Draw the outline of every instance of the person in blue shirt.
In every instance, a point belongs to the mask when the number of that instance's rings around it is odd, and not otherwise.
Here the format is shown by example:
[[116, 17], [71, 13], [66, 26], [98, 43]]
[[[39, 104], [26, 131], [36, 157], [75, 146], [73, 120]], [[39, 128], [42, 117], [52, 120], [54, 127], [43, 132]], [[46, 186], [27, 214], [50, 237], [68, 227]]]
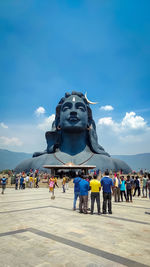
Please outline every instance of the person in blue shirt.
[[4, 190], [6, 189], [6, 184], [7, 178], [3, 177], [2, 179], [1, 177], [2, 190], [2, 194], [4, 194]]
[[111, 214], [112, 214], [112, 208], [111, 197], [112, 193], [111, 195], [111, 190], [114, 184], [113, 185], [113, 181], [109, 176], [109, 171], [107, 170], [105, 171], [105, 175], [101, 180], [101, 185], [103, 188], [103, 214], [106, 214], [107, 201], [108, 203], [108, 213]]
[[74, 199], [73, 206], [73, 210], [76, 210], [76, 204], [77, 200], [80, 195], [80, 188], [79, 183], [81, 180], [80, 175], [77, 175], [77, 177], [75, 177], [73, 181], [74, 185]]
[[20, 181], [20, 185], [19, 189], [24, 189], [23, 186], [24, 180], [23, 176], [21, 176]]
[[126, 188], [125, 183], [124, 176], [121, 176], [121, 181], [119, 186], [120, 186], [121, 202], [122, 201], [123, 203], [123, 194], [124, 196], [126, 201]]
[[79, 212], [82, 213], [87, 214], [87, 210], [88, 198], [88, 192], [90, 189], [89, 183], [90, 182], [86, 181], [86, 176], [83, 175], [81, 181], [79, 182], [80, 194]]

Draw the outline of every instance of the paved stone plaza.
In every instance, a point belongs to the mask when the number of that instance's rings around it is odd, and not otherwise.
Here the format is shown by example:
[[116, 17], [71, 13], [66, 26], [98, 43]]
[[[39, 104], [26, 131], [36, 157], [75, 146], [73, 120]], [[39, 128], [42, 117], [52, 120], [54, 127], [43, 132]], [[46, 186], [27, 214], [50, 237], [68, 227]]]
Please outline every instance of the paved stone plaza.
[[73, 202], [73, 188], [69, 188], [66, 193], [62, 193], [62, 188], [56, 188], [55, 192], [56, 200], [51, 200], [48, 188], [30, 189], [16, 191], [12, 188], [7, 188], [4, 195], [0, 194], [0, 267], [31, 266], [41, 267], [56, 266], [64, 266], [68, 267], [77, 266], [86, 266], [90, 267], [103, 266], [150, 266], [150, 215], [144, 212], [150, 212], [150, 200], [136, 197], [132, 203], [113, 203], [113, 215], [104, 215], [98, 216], [95, 209], [95, 215], [78, 214], [80, 213], [72, 210]]

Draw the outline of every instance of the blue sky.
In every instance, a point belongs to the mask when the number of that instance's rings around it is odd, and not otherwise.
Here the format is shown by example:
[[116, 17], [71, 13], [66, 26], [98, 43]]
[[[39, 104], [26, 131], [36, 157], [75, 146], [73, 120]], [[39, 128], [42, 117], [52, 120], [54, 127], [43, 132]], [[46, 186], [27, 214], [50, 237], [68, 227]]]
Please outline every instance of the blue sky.
[[[150, 1], [130, 0], [107, 0], [81, 1], [33, 0], [17, 1], [8, 0], [0, 2], [0, 82], [1, 94], [0, 117], [0, 147], [14, 151], [31, 152], [45, 149], [46, 145], [44, 134], [46, 130], [50, 129], [54, 115], [56, 105], [65, 92], [74, 90], [83, 92], [87, 92], [88, 98], [99, 103], [92, 107], [94, 119], [97, 125], [97, 132], [100, 144], [111, 154], [132, 154], [150, 152], [150, 65]], [[43, 108], [38, 110], [39, 106]]]

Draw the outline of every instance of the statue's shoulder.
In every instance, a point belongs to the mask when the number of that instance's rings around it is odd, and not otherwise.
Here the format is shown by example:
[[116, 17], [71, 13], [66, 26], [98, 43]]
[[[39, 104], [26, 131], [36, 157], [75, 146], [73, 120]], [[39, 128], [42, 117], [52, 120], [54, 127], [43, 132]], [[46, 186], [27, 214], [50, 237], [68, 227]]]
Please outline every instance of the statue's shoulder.
[[23, 171], [30, 171], [32, 164], [33, 158], [28, 158], [30, 159], [27, 159], [21, 162], [15, 167], [14, 171], [15, 173], [19, 173]]
[[29, 172], [31, 168], [32, 169], [39, 169], [39, 170], [43, 169], [43, 165], [49, 165], [54, 164], [53, 161], [53, 154], [43, 154], [43, 155], [36, 157], [35, 157], [25, 160], [18, 164], [14, 170], [17, 173], [24, 171]]
[[122, 170], [123, 172], [123, 173], [127, 174], [132, 172], [132, 170], [129, 165], [125, 162], [119, 159], [112, 158], [113, 162], [115, 166], [118, 171]]
[[131, 171], [131, 169], [125, 162], [118, 159], [112, 158], [112, 157], [99, 154], [94, 154], [90, 161], [88, 163], [92, 165], [96, 165], [96, 168], [100, 169], [101, 171], [105, 171], [106, 169], [110, 170], [114, 170], [118, 171], [122, 170], [124, 174], [125, 173], [130, 173]]
[[32, 166], [33, 166], [32, 168], [36, 169], [37, 167], [37, 169], [41, 168], [39, 169], [43, 168], [44, 165], [52, 165], [56, 162], [54, 162], [54, 157], [53, 153], [49, 154], [45, 153], [47, 154], [44, 154], [40, 156], [32, 158]]
[[96, 165], [96, 168], [102, 170], [100, 171], [105, 171], [107, 169], [114, 169], [114, 163], [112, 158], [108, 156], [100, 154], [94, 154], [90, 161], [88, 163], [91, 165]]

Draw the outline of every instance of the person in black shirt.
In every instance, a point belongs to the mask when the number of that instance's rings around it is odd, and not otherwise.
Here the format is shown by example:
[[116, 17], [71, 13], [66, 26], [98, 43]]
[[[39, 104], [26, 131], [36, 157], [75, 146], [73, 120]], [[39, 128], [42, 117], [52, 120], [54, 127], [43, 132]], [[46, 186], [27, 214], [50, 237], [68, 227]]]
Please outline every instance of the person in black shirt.
[[18, 188], [18, 184], [19, 180], [17, 176], [15, 179], [15, 187], [16, 191]]
[[140, 185], [139, 176], [136, 176], [136, 178], [134, 182], [135, 186], [134, 196], [133, 194], [134, 197], [136, 194], [137, 189], [138, 191], [138, 198], [140, 195]]
[[132, 180], [131, 182], [130, 177], [128, 174], [127, 179], [125, 183], [126, 185], [127, 197], [126, 201], [129, 202], [129, 195], [130, 197], [130, 202], [132, 202], [132, 195], [131, 191], [132, 187]]

